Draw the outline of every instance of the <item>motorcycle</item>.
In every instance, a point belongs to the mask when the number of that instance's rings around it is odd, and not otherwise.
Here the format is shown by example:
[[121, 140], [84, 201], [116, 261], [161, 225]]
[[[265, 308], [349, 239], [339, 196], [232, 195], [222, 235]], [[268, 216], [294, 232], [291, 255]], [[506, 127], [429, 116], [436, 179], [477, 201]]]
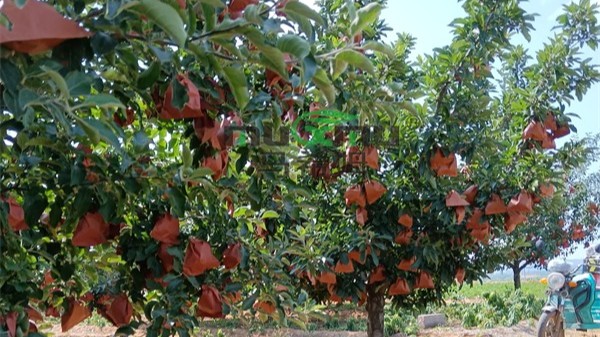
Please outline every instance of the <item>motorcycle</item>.
[[[584, 263], [572, 270], [570, 264], [563, 262], [550, 263], [548, 269], [551, 273], [540, 281], [548, 286], [547, 293], [548, 298], [537, 323], [536, 329], [538, 337], [565, 337], [565, 329], [584, 331], [595, 329], [600, 329], [600, 273], [595, 272], [599, 266], [600, 259], [588, 256]], [[582, 273], [578, 273], [581, 268]]]

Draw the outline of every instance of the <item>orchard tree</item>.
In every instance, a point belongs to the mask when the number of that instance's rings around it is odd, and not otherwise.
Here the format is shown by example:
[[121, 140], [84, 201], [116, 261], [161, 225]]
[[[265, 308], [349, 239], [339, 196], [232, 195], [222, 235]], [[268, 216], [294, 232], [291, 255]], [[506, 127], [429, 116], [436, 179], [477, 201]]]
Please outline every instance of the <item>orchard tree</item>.
[[[528, 226], [519, 227], [516, 235], [509, 235], [499, 242], [498, 250], [490, 253], [497, 254], [501, 266], [513, 269], [515, 289], [520, 287], [520, 272], [529, 265], [545, 266], [546, 261], [556, 256], [562, 251], [572, 251], [574, 243], [584, 242], [587, 244], [594, 239], [597, 220], [594, 206], [588, 207], [597, 203], [594, 187], [594, 176], [585, 177], [585, 171], [597, 157], [597, 136], [580, 142], [574, 141], [563, 146], [564, 153], [557, 153], [558, 162], [545, 162], [546, 167], [551, 168], [556, 174], [554, 178], [548, 177], [534, 182], [539, 192], [538, 199], [544, 199], [541, 207], [528, 222]], [[501, 77], [499, 84], [503, 89], [503, 101], [510, 102], [525, 91], [530, 93], [528, 100], [539, 100], [551, 102], [567, 113], [568, 105], [576, 97], [581, 100], [583, 92], [598, 74], [596, 68], [580, 57], [580, 48], [585, 46], [576, 35], [596, 32], [597, 28], [581, 26], [581, 31], [573, 35], [575, 28], [573, 18], [577, 17], [595, 25], [597, 17], [575, 4], [565, 5], [565, 12], [556, 19], [563, 28], [563, 32], [557, 34], [535, 54], [535, 59], [539, 62], [531, 63], [532, 58], [522, 46], [516, 46], [505, 53], [500, 71]], [[559, 128], [548, 116], [543, 122], [545, 130], [560, 134]], [[552, 78], [558, 64], [564, 64], [572, 70], [558, 78]], [[594, 38], [587, 41], [590, 48], [595, 49], [597, 42]], [[548, 85], [559, 90], [563, 95], [545, 89]], [[532, 124], [528, 131], [532, 136], [536, 128]], [[547, 148], [554, 148], [555, 144], [546, 140]], [[518, 175], [528, 175], [527, 171], [517, 172]], [[541, 138], [543, 148], [545, 141]], [[571, 112], [565, 115], [575, 115]]]
[[[298, 223], [303, 217], [303, 194], [285, 173], [262, 168], [282, 162], [269, 157], [272, 135], [318, 97], [336, 98], [330, 77], [323, 69], [334, 51], [317, 50], [312, 46], [326, 28], [325, 19], [300, 1], [215, 0], [191, 1], [12, 1], [3, 1], [0, 32], [0, 107], [0, 252], [0, 329], [10, 336], [34, 335], [41, 310], [46, 316], [59, 317], [64, 332], [97, 311], [126, 334], [143, 321], [149, 322], [147, 335], [189, 335], [202, 317], [222, 317], [228, 313], [247, 314], [301, 324], [314, 308], [305, 293], [285, 287], [290, 275], [284, 264], [285, 241], [264, 240], [275, 218]], [[363, 19], [358, 28], [363, 29], [370, 18]]]
[[515, 236], [507, 236], [499, 248], [501, 256], [506, 262], [504, 266], [512, 270], [515, 290], [521, 287], [521, 273], [527, 266], [546, 267], [549, 260], [558, 256], [573, 252], [577, 245], [583, 244], [586, 249], [597, 237], [597, 227], [600, 220], [600, 213], [597, 206], [600, 199], [600, 176], [597, 172], [586, 177], [581, 171], [565, 181], [563, 187], [554, 192], [554, 187], [546, 193], [546, 200], [542, 201], [540, 208], [534, 215], [528, 219], [527, 226], [521, 226], [515, 230]]
[[[443, 294], [455, 281], [460, 284], [479, 280], [503, 262], [492, 255], [516, 228], [525, 227], [545, 208], [538, 206], [550, 185], [563, 180], [563, 162], [581, 160], [582, 145], [570, 141], [557, 150], [555, 140], [571, 132], [570, 117], [564, 112], [573, 95], [580, 97], [600, 77], [594, 66], [577, 56], [580, 47], [596, 48], [599, 30], [595, 16], [597, 8], [586, 1], [568, 7], [559, 18], [560, 29], [538, 56], [537, 63], [519, 66], [519, 71], [528, 74], [516, 83], [504, 83], [491, 66], [513, 62], [511, 55], [518, 48], [510, 44], [511, 36], [521, 32], [527, 39], [532, 18], [519, 7], [518, 1], [466, 1], [463, 6], [468, 16], [452, 22], [454, 37], [451, 44], [419, 59], [415, 65], [408, 61], [413, 42], [409, 36], [401, 34], [393, 46], [394, 56], [383, 53], [367, 54], [374, 65], [373, 73], [337, 54], [330, 68], [338, 95], [331, 108], [356, 117], [352, 123], [338, 116], [329, 119], [329, 129], [322, 125], [318, 133], [326, 139], [305, 147], [314, 158], [309, 176], [304, 179], [317, 206], [313, 219], [291, 231], [295, 248], [291, 271], [301, 278], [300, 284], [316, 298], [325, 301], [366, 303], [369, 336], [383, 336], [384, 299], [390, 295], [396, 305], [410, 308], [441, 300]], [[346, 1], [322, 1], [322, 15], [334, 18], [331, 30], [337, 33], [320, 41], [322, 47], [348, 45], [380, 36], [385, 27], [380, 22], [358, 35], [351, 26], [364, 12]], [[316, 110], [310, 117], [320, 120], [324, 112]], [[358, 130], [353, 134], [343, 130]]]
[[[465, 1], [466, 17], [453, 21], [455, 36], [451, 44], [419, 59], [417, 65], [408, 61], [414, 41], [404, 34], [390, 47], [380, 41], [386, 25], [376, 20], [384, 2], [322, 1], [320, 14], [296, 0], [90, 1], [6, 1], [0, 11], [1, 79], [0, 152], [0, 249], [4, 258], [0, 261], [0, 327], [13, 336], [35, 333], [40, 309], [47, 316], [59, 316], [66, 331], [96, 311], [127, 334], [142, 321], [149, 321], [148, 335], [189, 335], [201, 317], [222, 317], [229, 313], [302, 325], [318, 300], [366, 302], [369, 319], [369, 336], [383, 336], [383, 301], [388, 294], [399, 305], [425, 304], [440, 298], [451, 283], [478, 280], [497, 263], [485, 255], [503, 231], [511, 231], [533, 213], [539, 183], [560, 177], [553, 164], [571, 156], [576, 143], [551, 151], [553, 140], [569, 133], [569, 119], [564, 110], [572, 94], [581, 96], [598, 77], [593, 67], [573, 54], [578, 46], [596, 47], [599, 31], [588, 1], [573, 6], [559, 23], [562, 28], [545, 57], [538, 60], [540, 69], [556, 73], [539, 77], [540, 85], [498, 89], [491, 67], [511, 50], [510, 35], [529, 32], [532, 17], [521, 10], [518, 1]], [[508, 206], [493, 213], [485, 211], [490, 201]]]

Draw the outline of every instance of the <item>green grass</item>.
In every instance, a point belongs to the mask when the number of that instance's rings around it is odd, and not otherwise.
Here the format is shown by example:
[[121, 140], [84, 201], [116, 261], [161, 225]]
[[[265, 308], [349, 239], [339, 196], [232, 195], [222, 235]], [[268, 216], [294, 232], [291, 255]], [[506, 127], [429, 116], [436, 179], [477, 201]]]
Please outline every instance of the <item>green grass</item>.
[[[503, 292], [515, 290], [514, 289], [512, 281], [502, 281], [494, 282], [490, 281], [482, 284], [474, 283], [472, 287], [465, 284], [461, 289], [457, 291], [457, 294], [467, 299], [482, 298], [482, 294], [488, 292], [505, 293]], [[535, 280], [529, 280], [525, 281], [522, 281], [522, 286], [521, 288], [524, 294], [533, 294], [536, 298], [541, 299], [545, 298], [546, 286]]]
[[524, 282], [520, 291], [515, 291], [510, 282], [489, 282], [468, 287], [449, 293], [447, 297], [448, 301], [446, 306], [432, 308], [443, 312], [452, 321], [457, 322], [464, 327], [471, 327], [490, 328], [498, 326], [512, 326], [524, 320], [536, 320], [545, 302], [544, 286], [532, 281]]

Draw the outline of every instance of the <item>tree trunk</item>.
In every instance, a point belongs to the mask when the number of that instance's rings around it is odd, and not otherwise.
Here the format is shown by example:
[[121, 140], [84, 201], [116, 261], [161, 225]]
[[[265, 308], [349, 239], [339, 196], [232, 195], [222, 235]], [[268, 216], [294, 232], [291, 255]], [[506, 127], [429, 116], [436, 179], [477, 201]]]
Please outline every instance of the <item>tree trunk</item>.
[[385, 295], [377, 292], [374, 286], [367, 286], [367, 301], [366, 306], [368, 317], [368, 326], [367, 337], [384, 337], [384, 315]]
[[516, 290], [521, 288], [521, 277], [520, 272], [521, 274], [521, 269], [518, 262], [517, 262], [513, 264], [512, 265], [511, 267], [513, 271], [513, 282], [515, 290]]

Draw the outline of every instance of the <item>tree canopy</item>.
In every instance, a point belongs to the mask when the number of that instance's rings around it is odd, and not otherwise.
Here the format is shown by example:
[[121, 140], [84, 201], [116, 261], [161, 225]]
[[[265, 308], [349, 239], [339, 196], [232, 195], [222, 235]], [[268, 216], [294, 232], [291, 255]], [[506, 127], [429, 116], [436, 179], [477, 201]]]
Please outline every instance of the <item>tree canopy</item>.
[[[557, 149], [554, 141], [574, 131], [567, 106], [600, 78], [595, 66], [578, 56], [580, 48], [596, 48], [600, 32], [596, 17], [597, 7], [587, 0], [565, 7], [556, 34], [532, 61], [510, 38], [517, 33], [528, 37], [533, 16], [520, 9], [518, 1], [464, 1], [465, 16], [452, 22], [454, 38], [449, 44], [411, 62], [412, 37], [402, 33], [391, 46], [382, 41], [387, 27], [378, 18], [385, 1], [322, 0], [319, 13], [298, 0], [98, 1], [87, 0], [43, 2], [18, 0], [3, 2], [0, 32], [0, 107], [0, 252], [0, 327], [12, 336], [34, 334], [38, 310], [60, 318], [65, 331], [97, 311], [125, 333], [148, 320], [148, 335], [189, 335], [201, 317], [255, 314], [302, 326], [319, 301], [351, 301], [368, 305], [370, 336], [383, 336], [383, 300], [389, 294], [398, 305], [425, 304], [438, 299], [453, 284], [479, 280], [499, 263], [487, 255], [506, 234], [529, 224], [549, 188], [565, 186], [564, 172], [584, 159], [583, 143], [572, 140]], [[38, 24], [26, 25], [34, 14]]]
[[579, 246], [588, 247], [597, 237], [597, 228], [599, 217], [597, 206], [600, 197], [599, 193], [600, 175], [596, 173], [586, 173], [597, 157], [597, 147], [593, 144], [592, 139], [588, 139], [587, 161], [580, 166], [568, 171], [564, 184], [557, 189], [553, 186], [543, 192], [548, 196], [543, 200], [535, 214], [529, 221], [527, 226], [521, 226], [515, 230], [517, 235], [508, 235], [493, 253], [499, 260], [504, 261], [499, 267], [512, 269], [514, 276], [514, 284], [516, 288], [520, 287], [520, 272], [530, 266], [545, 267], [550, 260], [561, 255], [566, 255], [573, 252]]

